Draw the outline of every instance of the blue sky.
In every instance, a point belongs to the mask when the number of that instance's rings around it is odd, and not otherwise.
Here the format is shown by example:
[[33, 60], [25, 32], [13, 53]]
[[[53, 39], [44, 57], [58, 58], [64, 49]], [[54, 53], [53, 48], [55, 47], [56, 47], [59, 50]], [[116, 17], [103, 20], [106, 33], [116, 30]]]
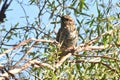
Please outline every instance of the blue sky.
[[[3, 26], [8, 30], [9, 30], [11, 26], [13, 26], [18, 23], [19, 23], [19, 27], [23, 27], [27, 25], [26, 18], [25, 20], [25, 15], [23, 10], [19, 3], [18, 4], [17, 0], [13, 0], [13, 1], [6, 13], [7, 19], [7, 21], [6, 21], [0, 25]], [[39, 11], [37, 7], [34, 5], [28, 6], [29, 2], [28, 4], [29, 0], [20, 0], [18, 1], [23, 1], [24, 5], [23, 3], [23, 6], [26, 12], [27, 16], [29, 16], [28, 20], [29, 20], [30, 23], [32, 23], [36, 20], [34, 19], [37, 18], [37, 15]], [[96, 7], [95, 5], [93, 6], [88, 7], [90, 8], [90, 10], [85, 12], [88, 14], [94, 14], [96, 17], [97, 13], [96, 11], [97, 11], [95, 7]], [[49, 15], [47, 14], [43, 16], [42, 16], [41, 20], [42, 19], [45, 25], [46, 24], [49, 22]], [[53, 27], [53, 24], [52, 24], [48, 26], [47, 29], [47, 30], [51, 29], [52, 31]], [[87, 3], [92, 4], [91, 1], [93, 0], [86, 0], [86, 2], [89, 2]], [[114, 0], [111, 2], [115, 3], [119, 1], [120, 0]], [[57, 27], [56, 32], [60, 26], [60, 25], [61, 24], [57, 25]], [[81, 19], [85, 17], [83, 16], [82, 15], [79, 19], [81, 20]], [[103, 0], [105, 4], [108, 0]], [[4, 36], [5, 35], [4, 33], [0, 33], [1, 34]], [[117, 12], [117, 10], [113, 9], [116, 10], [112, 12]], [[73, 14], [70, 15], [74, 18]], [[77, 21], [74, 22], [77, 23]], [[81, 33], [83, 32], [84, 33], [82, 30]], [[2, 28], [1, 26], [0, 28]], [[67, 6], [67, 3], [66, 4]]]
[[[7, 21], [6, 21], [0, 25], [3, 26], [8, 30], [9, 30], [11, 26], [13, 26], [18, 23], [19, 23], [19, 27], [22, 27], [27, 25], [26, 18], [25, 20], [25, 15], [23, 10], [19, 3], [18, 4], [17, 0], [14, 0], [13, 1], [6, 13], [7, 19]], [[18, 0], [19, 1], [23, 1], [24, 5], [23, 3], [23, 6], [26, 12], [27, 16], [29, 16], [28, 20], [29, 20], [30, 23], [32, 23], [36, 20], [34, 19], [37, 18], [37, 15], [39, 11], [37, 7], [34, 5], [28, 6], [29, 2], [28, 4], [29, 0]], [[93, 6], [88, 7], [91, 9], [85, 12], [88, 14], [94, 14], [96, 17], [97, 13], [96, 7], [95, 5]], [[49, 21], [49, 16], [50, 15], [46, 14], [40, 18], [43, 20], [44, 24], [47, 24]], [[52, 24], [47, 27], [48, 31], [50, 28], [52, 31], [53, 27], [53, 24]], [[87, 3], [92, 4], [91, 1], [93, 0], [86, 0], [86, 2], [89, 2]], [[119, 0], [114, 0], [111, 2], [116, 3], [117, 1], [117, 4]], [[115, 10], [110, 13], [116, 12], [120, 12], [116, 9], [113, 9]], [[103, 0], [105, 4], [106, 3], [107, 3], [108, 0]], [[85, 17], [83, 16], [82, 15], [79, 19], [81, 20], [81, 19]], [[60, 26], [60, 23], [57, 27], [57, 29], [57, 31], [59, 27], [58, 26]], [[70, 15], [74, 18], [73, 14]], [[4, 33], [0, 33], [0, 34], [4, 35]], [[74, 22], [77, 23], [77, 21]], [[115, 4], [114, 5], [116, 8]], [[1, 26], [0, 28], [2, 28]], [[66, 4], [67, 6], [67, 3]]]
[[[1, 24], [0, 26], [6, 26], [5, 27], [8, 31], [12, 25], [13, 26], [17, 23], [19, 23], [19, 27], [20, 27], [26, 26], [27, 23], [25, 17], [24, 19], [25, 15], [21, 6], [20, 7], [20, 3], [19, 5], [16, 0], [13, 0], [13, 1], [8, 10], [6, 13], [7, 17], [7, 21], [6, 22]], [[37, 7], [33, 5], [30, 6], [24, 5], [23, 6], [26, 12], [29, 17], [28, 21], [29, 19], [29, 22], [33, 23], [35, 19], [36, 18], [39, 11]], [[88, 14], [92, 14], [97, 15], [96, 12], [96, 10], [93, 5], [92, 7], [91, 5], [90, 10], [88, 13]], [[42, 18], [46, 24], [48, 21], [48, 17], [50, 16], [47, 15]], [[26, 3], [30, 0], [20, 0], [18, 1], [23, 1], [24, 4], [24, 1], [27, 5], [29, 3]], [[120, 0], [113, 0], [114, 4], [115, 3]], [[85, 0], [88, 1], [90, 3], [91, 0]], [[104, 0], [104, 2], [107, 3], [105, 1], [109, 1], [108, 0]], [[3, 36], [5, 34], [3, 33], [2, 33]], [[48, 28], [51, 29], [51, 28], [52, 27]], [[16, 39], [13, 40], [16, 41]], [[74, 18], [73, 15], [72, 17]], [[1, 31], [0, 34], [1, 35]], [[1, 30], [1, 27], [0, 28]]]
[[[13, 1], [8, 10], [10, 11], [8, 11], [6, 12], [8, 21], [4, 23], [12, 24], [13, 25], [17, 23], [19, 23], [24, 26], [25, 25], [26, 25], [25, 15], [23, 10], [19, 3], [15, 0], [13, 0]], [[36, 15], [37, 17], [38, 11], [36, 7], [31, 5], [32, 6], [25, 6], [23, 5], [23, 6], [25, 10], [27, 15], [30, 16], [28, 20], [32, 22], [32, 20], [33, 22]], [[23, 0], [23, 3], [26, 2], [28, 2], [28, 0]], [[29, 3], [27, 3], [27, 4], [28, 4]], [[9, 9], [10, 9], [11, 10], [9, 10]]]
[[[16, 0], [13, 0], [12, 4], [10, 6], [8, 11], [6, 12], [8, 21], [4, 23], [7, 24], [17, 24], [15, 23], [20, 22], [22, 24], [26, 24], [26, 22], [24, 18], [21, 18], [25, 16], [23, 10], [17, 2]], [[37, 16], [38, 12], [38, 8], [37, 10], [36, 6], [30, 5], [32, 6], [25, 6], [23, 5], [26, 11], [28, 16], [30, 16], [29, 19], [29, 21], [32, 21], [30, 22], [34, 21], [35, 16]], [[23, 3], [27, 3], [28, 5], [29, 0], [20, 0], [18, 1], [23, 1]], [[90, 7], [94, 9], [90, 9], [93, 11], [90, 11], [94, 13], [94, 11], [95, 11], [93, 6]], [[116, 3], [116, 2], [120, 0], [113, 0], [112, 2]], [[91, 2], [93, 0], [86, 0], [87, 2]], [[104, 1], [106, 1], [109, 1], [107, 0], [103, 0], [104, 2], [105, 3], [107, 3]]]
[[[21, 26], [25, 26], [26, 25], [26, 21], [24, 17], [25, 17], [25, 15], [21, 6], [19, 6], [21, 5], [17, 3], [17, 0], [13, 0], [13, 1], [9, 8], [7, 12], [6, 13], [8, 22], [7, 20], [3, 25], [8, 26], [8, 28], [7, 26], [8, 30], [10, 25], [15, 25], [17, 23], [21, 24], [19, 25]], [[26, 13], [29, 17], [28, 21], [29, 19], [29, 23], [30, 21], [32, 23], [35, 19], [37, 16], [38, 12], [38, 8], [36, 6], [32, 5], [31, 6], [23, 5], [24, 9], [25, 9]], [[94, 14], [95, 16], [96, 10], [94, 7], [95, 6], [91, 6], [91, 8], [89, 12], [89, 14]], [[18, 1], [23, 1], [23, 3], [28, 4], [29, 0], [20, 0]], [[46, 19], [48, 19], [48, 16], [44, 16], [43, 20]], [[116, 3], [116, 2], [120, 0], [113, 0], [112, 2]], [[86, 0], [86, 2], [89, 2], [91, 4], [90, 2], [93, 0]], [[107, 0], [103, 0], [104, 2], [105, 3], [107, 3], [104, 1], [106, 1], [109, 1]], [[49, 20], [45, 20], [46, 22]]]

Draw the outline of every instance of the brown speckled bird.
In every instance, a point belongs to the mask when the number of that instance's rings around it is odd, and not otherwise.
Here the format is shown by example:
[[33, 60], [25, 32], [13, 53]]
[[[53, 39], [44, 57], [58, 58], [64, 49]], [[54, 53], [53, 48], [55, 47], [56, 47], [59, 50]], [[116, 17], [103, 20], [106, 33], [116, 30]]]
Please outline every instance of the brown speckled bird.
[[[57, 36], [56, 40], [61, 44], [61, 48], [62, 52], [64, 52], [66, 50], [70, 48], [74, 48], [76, 46], [78, 38], [78, 32], [75, 26], [74, 21], [69, 15], [65, 15], [61, 17], [61, 26], [57, 34]], [[62, 55], [63, 54], [65, 53], [62, 53]]]

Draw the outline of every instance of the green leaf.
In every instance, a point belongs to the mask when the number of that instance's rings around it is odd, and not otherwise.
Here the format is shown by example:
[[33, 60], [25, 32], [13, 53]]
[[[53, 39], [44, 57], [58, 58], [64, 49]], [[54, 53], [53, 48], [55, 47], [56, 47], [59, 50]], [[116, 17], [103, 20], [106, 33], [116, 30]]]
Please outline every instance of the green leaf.
[[115, 4], [118, 5], [116, 6], [120, 7], [120, 2], [119, 2]]
[[34, 0], [30, 0], [29, 3], [30, 1], [30, 5], [34, 3], [36, 1]]
[[105, 47], [107, 43], [107, 37], [106, 34], [103, 38], [103, 41]]
[[96, 1], [96, 6], [98, 14], [98, 17], [100, 17], [100, 13], [101, 15], [100, 10], [98, 7], [98, 3]]
[[81, 13], [84, 6], [84, 0], [80, 0], [79, 5], [78, 3], [78, 7], [80, 11]]
[[100, 35], [100, 25], [98, 23], [97, 28], [97, 33], [99, 37]]
[[79, 13], [82, 15], [90, 17], [91, 16], [85, 13]]
[[14, 27], [12, 28], [14, 28], [18, 27], [19, 23], [16, 23]]
[[92, 19], [90, 23], [90, 24], [89, 28], [90, 27], [93, 25], [94, 21], [94, 19]]

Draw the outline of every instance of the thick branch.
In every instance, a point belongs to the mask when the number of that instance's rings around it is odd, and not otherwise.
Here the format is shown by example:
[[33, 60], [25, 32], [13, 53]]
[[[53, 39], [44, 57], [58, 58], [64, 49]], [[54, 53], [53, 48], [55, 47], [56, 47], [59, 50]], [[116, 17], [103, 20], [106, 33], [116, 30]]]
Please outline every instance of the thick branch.
[[49, 40], [39, 39], [32, 38], [21, 42], [15, 46], [3, 52], [0, 56], [1, 57], [13, 50], [28, 43], [31, 41], [39, 42], [43, 42], [50, 43], [58, 44], [58, 42], [53, 40]]
[[33, 60], [29, 61], [24, 64], [19, 68], [14, 69], [10, 70], [7, 72], [6, 72], [0, 76], [0, 80], [2, 80], [6, 78], [9, 78], [11, 73], [12, 75], [16, 74], [29, 67], [32, 65], [38, 65], [42, 67], [43, 65], [43, 67], [47, 67], [53, 70], [55, 70], [54, 67], [51, 66], [51, 65], [44, 63], [41, 62], [36, 60]]

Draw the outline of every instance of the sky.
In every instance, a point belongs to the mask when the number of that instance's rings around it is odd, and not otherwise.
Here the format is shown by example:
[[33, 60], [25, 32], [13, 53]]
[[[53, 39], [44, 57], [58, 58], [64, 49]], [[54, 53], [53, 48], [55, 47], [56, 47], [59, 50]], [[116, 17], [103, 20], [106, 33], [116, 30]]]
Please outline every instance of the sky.
[[[1, 26], [2, 26], [1, 28], [0, 26], [0, 30], [2, 27], [5, 27], [8, 31], [11, 27], [12, 26], [13, 26], [18, 23], [19, 23], [19, 27], [27, 26], [26, 25], [27, 23], [25, 18], [25, 14], [22, 7], [21, 6], [17, 1], [25, 3], [23, 5], [23, 6], [26, 12], [26, 15], [30, 17], [28, 19], [30, 23], [33, 23], [35, 21], [35, 17], [36, 18], [39, 11], [37, 7], [34, 5], [28, 6], [29, 2], [29, 0], [13, 0], [13, 1], [6, 12], [7, 20], [8, 21], [6, 21], [0, 25]], [[97, 7], [95, 5], [90, 7], [90, 11], [86, 12], [88, 14], [92, 14], [97, 15], [96, 12], [97, 14], [96, 10], [97, 11], [95, 7]], [[48, 17], [50, 16], [46, 15], [42, 17], [42, 21], [43, 20], [45, 24], [48, 24], [49, 20], [48, 22]], [[93, 0], [86, 0], [86, 2], [89, 2], [87, 3], [92, 4], [91, 1]], [[0, 36], [4, 36], [6, 34], [2, 32], [3, 33], [0, 32]], [[54, 28], [52, 27], [51, 26], [52, 25], [53, 26], [53, 24], [52, 24], [49, 26], [51, 27], [46, 27], [49, 29], [47, 30]], [[111, 2], [115, 3], [120, 0], [114, 0]], [[14, 44], [16, 40], [17, 44], [18, 43], [16, 37], [14, 40]], [[104, 0], [106, 1], [102, 0], [104, 1], [105, 4], [108, 0]], [[84, 16], [79, 17], [82, 18], [84, 18]], [[60, 27], [57, 27], [57, 31], [58, 29]], [[71, 16], [74, 18], [72, 14]], [[84, 33], [82, 30], [81, 33], [83, 32]], [[68, 3], [69, 5], [69, 2]], [[67, 6], [67, 3], [66, 4]], [[116, 11], [117, 13], [117, 10]], [[76, 21], [75, 22], [76, 24]]]
[[[27, 26], [26, 25], [27, 23], [25, 18], [25, 14], [22, 7], [21, 6], [17, 1], [22, 2], [23, 1], [24, 5], [23, 3], [24, 10], [25, 8], [26, 14], [30, 17], [28, 18], [29, 22], [33, 23], [35, 21], [35, 17], [36, 18], [39, 11], [37, 7], [34, 5], [28, 6], [29, 2], [29, 0], [14, 0], [13, 1], [9, 7], [10, 8], [6, 11], [7, 21], [6, 21], [0, 25], [1, 26], [2, 26], [1, 28], [0, 26], [0, 30], [2, 27], [5, 27], [8, 31], [11, 27], [12, 26], [13, 26], [18, 23], [19, 23], [19, 27]], [[96, 10], [97, 11], [95, 8], [95, 5], [90, 7], [90, 11], [86, 12], [88, 14], [92, 14], [97, 15], [96, 12], [97, 14]], [[50, 16], [46, 15], [42, 17], [42, 19], [45, 23], [46, 25], [48, 21], [49, 23], [48, 18]], [[89, 3], [93, 0], [86, 0], [86, 3], [87, 1], [90, 5], [92, 3]], [[112, 0], [113, 3], [115, 3], [119, 1], [120, 0]], [[4, 37], [5, 33], [1, 33], [0, 31], [0, 36], [3, 35]], [[108, 0], [103, 0], [105, 4]], [[52, 29], [53, 27], [50, 26], [48, 29]], [[117, 12], [117, 10], [113, 11], [116, 12]], [[84, 18], [82, 15], [81, 18]], [[74, 18], [72, 14], [71, 16]], [[1, 4], [0, 6], [1, 8]], [[76, 24], [76, 21], [75, 22]]]
[[[25, 26], [27, 22], [26, 21], [24, 12], [22, 8], [18, 2], [17, 1], [17, 0], [14, 0], [13, 1], [6, 13], [7, 17], [7, 21], [0, 26], [4, 25], [9, 27], [6, 28], [10, 29], [8, 28], [12, 25], [16, 25], [14, 24], [19, 23], [20, 26]], [[26, 13], [29, 17], [28, 21], [29, 19], [29, 22], [33, 22], [37, 16], [38, 12], [39, 12], [37, 7], [33, 5], [29, 6], [27, 6], [27, 5], [29, 1], [30, 0], [18, 0], [18, 1], [22, 2], [21, 1], [23, 1], [23, 3], [25, 3], [23, 6], [26, 12]], [[95, 13], [96, 10], [92, 5], [90, 10], [92, 10], [88, 12], [91, 14], [93, 13], [95, 16], [96, 14], [95, 15], [96, 11]], [[48, 16], [44, 16], [44, 19], [42, 20], [46, 21], [48, 20], [43, 20], [48, 18]], [[118, 0], [113, 0], [112, 2], [116, 3]], [[87, 2], [91, 2], [93, 0], [86, 0]], [[103, 0], [104, 2], [105, 4], [106, 2], [104, 0]], [[109, 0], [105, 0], [107, 1]]]
[[[17, 0], [13, 0], [13, 1], [10, 6], [6, 13], [7, 18], [7, 22], [6, 20], [4, 24], [3, 22], [0, 26], [3, 26], [4, 28], [4, 25], [6, 29], [9, 30], [11, 26], [13, 26], [17, 23], [19, 23], [20, 28], [21, 27], [26, 26], [27, 23], [25, 18], [24, 17], [25, 15], [23, 10], [21, 6], [19, 5], [21, 4], [18, 4]], [[32, 5], [31, 6], [27, 6], [29, 0], [20, 0], [18, 1], [23, 1], [23, 3], [27, 3], [23, 5], [27, 15], [29, 16], [29, 20], [28, 18], [29, 22], [32, 22], [30, 23], [34, 22], [35, 18], [36, 18], [39, 11], [36, 6]], [[96, 12], [96, 10], [93, 6], [89, 7], [91, 8], [90, 12], [87, 14], [92, 14], [97, 15]], [[41, 18], [45, 21], [43, 22], [47, 22], [45, 23], [49, 22], [45, 19], [48, 19], [48, 16], [44, 16], [44, 18]], [[120, 0], [113, 0], [114, 4], [115, 3]], [[0, 32], [0, 37], [2, 33], [3, 36], [5, 34]], [[85, 0], [89, 2], [92, 0]], [[103, 0], [106, 1], [108, 0]], [[1, 30], [1, 27], [0, 28]]]
[[[26, 25], [26, 22], [24, 18], [23, 18], [25, 15], [22, 8], [21, 8], [20, 4], [18, 4], [17, 0], [15, 0], [13, 0], [13, 1], [8, 10], [6, 13], [8, 21], [4, 23], [6, 24], [10, 24], [14, 25], [15, 24], [18, 22], [19, 22], [24, 25], [25, 23]], [[37, 16], [38, 12], [37, 8], [35, 8], [37, 7], [33, 5], [29, 6], [26, 5], [26, 6], [23, 5], [25, 10], [26, 10], [27, 15], [30, 16], [29, 19], [31, 22], [35, 20], [34, 19], [35, 17], [33, 16]], [[18, 1], [24, 1], [22, 2], [28, 4], [29, 0], [18, 0]], [[112, 2], [116, 3], [116, 2], [120, 0], [113, 0]], [[90, 10], [93, 10], [92, 12], [94, 12], [94, 10], [93, 5], [91, 8], [93, 8], [93, 9]], [[86, 1], [90, 2], [93, 0], [87, 0]], [[106, 2], [104, 0], [103, 0], [104, 2], [105, 4]], [[109, 0], [105, 0], [107, 1]]]
[[[15, 25], [16, 23], [20, 23], [22, 25], [26, 25], [25, 15], [23, 9], [20, 5], [16, 0], [13, 0], [13, 1], [10, 6], [7, 12], [6, 13], [8, 21], [4, 24], [10, 24]], [[30, 16], [29, 19], [29, 21], [32, 21], [30, 22], [34, 21], [34, 16], [37, 16], [38, 12], [37, 8], [35, 7], [37, 6], [33, 6], [31, 5], [32, 6], [27, 6], [27, 4], [29, 3], [25, 4], [23, 5], [24, 9], [25, 9], [27, 15]], [[22, 0], [23, 2], [24, 3], [28, 2], [28, 0]], [[25, 5], [26, 5], [25, 7], [24, 5]], [[9, 9], [10, 9], [10, 10], [9, 11]]]

